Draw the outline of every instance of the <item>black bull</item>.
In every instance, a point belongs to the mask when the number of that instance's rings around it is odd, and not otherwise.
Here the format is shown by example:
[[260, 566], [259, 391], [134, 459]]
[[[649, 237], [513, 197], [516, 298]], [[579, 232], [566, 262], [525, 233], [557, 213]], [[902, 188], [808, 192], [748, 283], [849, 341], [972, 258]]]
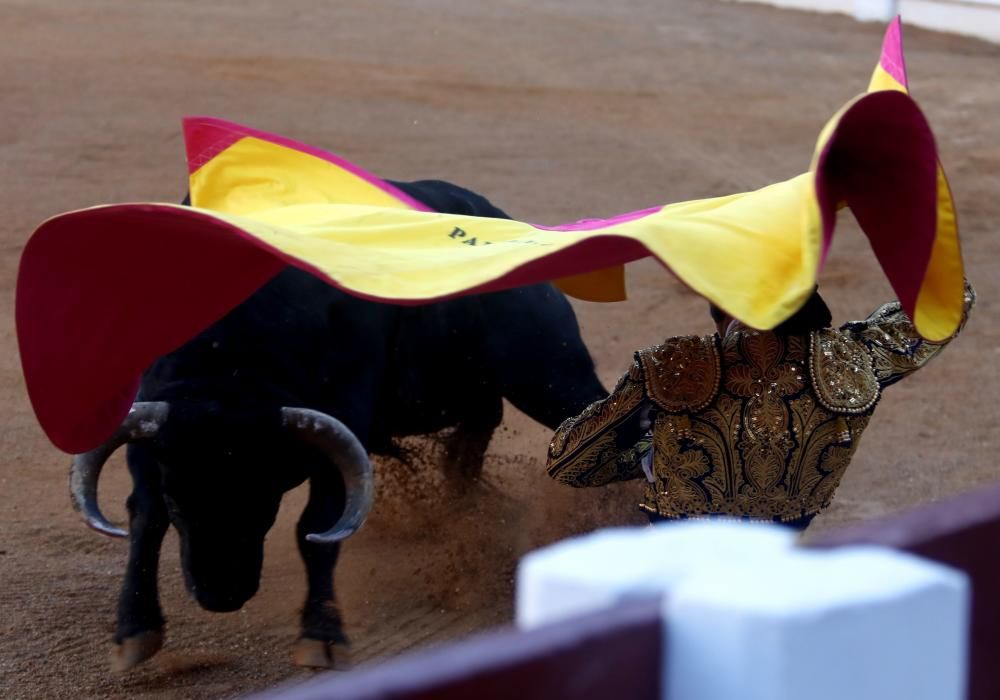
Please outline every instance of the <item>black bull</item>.
[[[477, 477], [491, 435], [502, 419], [503, 398], [549, 429], [607, 394], [598, 380], [569, 303], [552, 285], [544, 284], [413, 307], [373, 303], [340, 292], [306, 272], [288, 267], [225, 317], [179, 349], [159, 359], [144, 375], [137, 405], [161, 411], [103, 447], [94, 470], [74, 467], [74, 496], [92, 524], [101, 522], [95, 488], [103, 460], [116, 445], [129, 441], [127, 460], [134, 487], [128, 499], [130, 553], [119, 601], [113, 666], [126, 669], [152, 656], [162, 645], [164, 620], [158, 600], [157, 567], [162, 540], [171, 522], [179, 533], [185, 585], [203, 609], [235, 611], [254, 595], [259, 585], [265, 535], [272, 526], [283, 494], [309, 479], [309, 499], [297, 526], [297, 543], [306, 568], [308, 587], [294, 659], [301, 665], [329, 666], [335, 645], [346, 645], [332, 581], [340, 543], [318, 541], [310, 533], [329, 533], [343, 523], [359, 488], [357, 473], [349, 471], [343, 459], [288, 428], [287, 407], [306, 408], [339, 420], [350, 432], [368, 472], [366, 453], [391, 454], [394, 436], [427, 434], [454, 427], [446, 446], [445, 470], [458, 477]], [[507, 216], [481, 196], [442, 181], [393, 184], [437, 211], [495, 217]], [[95, 496], [90, 505], [82, 495], [88, 487]]]

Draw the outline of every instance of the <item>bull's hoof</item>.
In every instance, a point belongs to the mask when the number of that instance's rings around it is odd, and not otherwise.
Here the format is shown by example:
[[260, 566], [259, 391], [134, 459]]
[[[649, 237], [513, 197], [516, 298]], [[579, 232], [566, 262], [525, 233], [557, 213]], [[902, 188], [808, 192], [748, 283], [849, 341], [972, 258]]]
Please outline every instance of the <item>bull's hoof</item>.
[[143, 632], [125, 639], [121, 643], [114, 646], [111, 656], [111, 667], [113, 672], [121, 672], [126, 671], [151, 658], [163, 647], [163, 632], [154, 630]]
[[297, 666], [318, 669], [327, 669], [348, 670], [351, 665], [349, 651], [346, 645], [302, 637], [298, 639], [293, 646], [293, 663]]

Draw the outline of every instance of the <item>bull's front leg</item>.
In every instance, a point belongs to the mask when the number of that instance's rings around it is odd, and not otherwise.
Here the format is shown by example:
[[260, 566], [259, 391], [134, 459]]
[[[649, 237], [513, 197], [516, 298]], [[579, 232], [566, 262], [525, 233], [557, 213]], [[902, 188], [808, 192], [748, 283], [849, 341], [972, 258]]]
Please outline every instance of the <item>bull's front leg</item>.
[[336, 521], [344, 508], [344, 486], [338, 478], [327, 479], [314, 476], [311, 481], [309, 501], [297, 525], [297, 544], [306, 569], [308, 588], [305, 602], [301, 615], [301, 634], [294, 647], [293, 660], [296, 665], [317, 668], [346, 667], [349, 663], [349, 643], [344, 633], [341, 615], [336, 603], [333, 576], [341, 544], [319, 544], [306, 541], [307, 534], [327, 531]]
[[503, 414], [503, 404], [498, 394], [487, 391], [481, 403], [473, 409], [466, 412], [461, 421], [444, 441], [445, 452], [441, 470], [451, 486], [460, 490], [465, 488], [480, 478], [486, 453], [495, 430], [500, 425]]
[[169, 525], [169, 519], [160, 488], [160, 476], [155, 462], [138, 446], [130, 446], [128, 453], [129, 469], [133, 479], [133, 491], [127, 500], [130, 549], [126, 571], [119, 599], [117, 625], [111, 662], [113, 670], [120, 671], [126, 670], [148, 659], [158, 652], [162, 646], [165, 621], [160, 607], [157, 581], [159, 556], [162, 542]]

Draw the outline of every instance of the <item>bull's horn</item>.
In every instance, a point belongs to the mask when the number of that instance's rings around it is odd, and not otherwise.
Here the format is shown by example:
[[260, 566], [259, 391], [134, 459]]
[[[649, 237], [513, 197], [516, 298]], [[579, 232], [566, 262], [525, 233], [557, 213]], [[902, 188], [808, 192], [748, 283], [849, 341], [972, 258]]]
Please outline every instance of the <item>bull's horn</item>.
[[100, 533], [114, 537], [127, 537], [127, 531], [117, 527], [105, 518], [98, 505], [98, 482], [102, 468], [113, 452], [126, 443], [154, 437], [168, 416], [169, 404], [165, 402], [136, 402], [114, 435], [102, 445], [88, 452], [73, 457], [70, 475], [70, 491], [74, 509], [81, 513], [87, 525]]
[[327, 532], [307, 534], [306, 539], [313, 543], [331, 544], [347, 538], [360, 528], [372, 507], [374, 495], [374, 476], [367, 452], [355, 435], [342, 423], [329, 415], [310, 409], [284, 407], [282, 411], [283, 424], [306, 443], [322, 451], [339, 470], [344, 481], [346, 494], [344, 510], [338, 521]]

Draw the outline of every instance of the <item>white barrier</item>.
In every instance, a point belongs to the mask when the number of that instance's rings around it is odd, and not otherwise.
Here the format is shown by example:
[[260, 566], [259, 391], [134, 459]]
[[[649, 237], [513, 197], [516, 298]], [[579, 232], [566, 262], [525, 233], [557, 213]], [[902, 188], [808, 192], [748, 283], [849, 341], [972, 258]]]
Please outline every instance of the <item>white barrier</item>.
[[582, 537], [568, 539], [528, 554], [520, 562], [517, 572], [516, 599], [516, 624], [523, 629], [529, 629], [577, 615], [595, 612], [634, 598], [659, 596], [698, 567], [712, 563], [757, 561], [791, 549], [795, 542], [795, 534], [785, 529], [717, 521], [696, 523], [692, 522], [657, 527], [605, 529]]
[[854, 0], [853, 7], [853, 11], [854, 17], [860, 21], [874, 21], [886, 23], [892, 20], [899, 13], [899, 0]]
[[793, 698], [871, 700], [961, 700], [965, 691], [969, 593], [966, 575], [943, 566], [886, 548], [858, 547], [812, 551], [796, 549], [787, 530], [770, 526], [717, 523], [687, 523], [631, 530], [611, 530], [557, 544], [526, 556], [518, 570], [517, 619], [521, 627], [534, 627], [606, 607], [633, 596], [662, 596], [665, 616], [664, 697], [673, 700], [789, 700]]
[[933, 30], [966, 35], [994, 42], [1000, 42], [1000, 0], [729, 0], [731, 1], [770, 5], [783, 8], [850, 15], [861, 21], [888, 22], [897, 14], [901, 15], [905, 24]]
[[862, 21], [875, 21], [886, 23], [896, 16], [899, 12], [900, 0], [734, 0], [738, 2], [750, 2], [758, 4], [767, 4], [787, 9], [792, 9], [851, 15]]

